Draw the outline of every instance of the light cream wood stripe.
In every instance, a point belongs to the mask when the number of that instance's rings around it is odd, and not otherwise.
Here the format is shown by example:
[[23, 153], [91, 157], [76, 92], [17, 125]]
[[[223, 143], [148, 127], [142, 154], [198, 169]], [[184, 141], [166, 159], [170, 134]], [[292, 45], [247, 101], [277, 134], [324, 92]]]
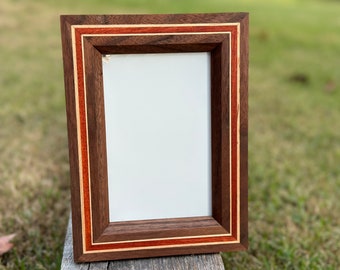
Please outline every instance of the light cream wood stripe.
[[[71, 26], [72, 40], [73, 62], [74, 73], [75, 101], [76, 107], [76, 111], [77, 133], [78, 155], [79, 174], [80, 194], [81, 213], [82, 229], [82, 235], [84, 236], [85, 229], [84, 214], [84, 205], [83, 182], [83, 167], [82, 158], [81, 143], [82, 145], [81, 138], [80, 119], [79, 98], [78, 91], [79, 87], [78, 83], [77, 60], [76, 44], [75, 37], [75, 27]], [[86, 242], [85, 241], [85, 237], [82, 237], [82, 240], [83, 252], [87, 251], [85, 249]]]
[[[75, 33], [75, 28], [98, 28], [98, 25], [92, 25], [94, 26], [86, 25], [76, 26], [72, 26], [72, 33], [73, 39], [72, 41], [74, 57], [75, 88], [76, 92], [76, 101], [79, 105], [78, 91], [79, 85], [78, 87], [77, 64], [76, 50]], [[224, 34], [222, 33], [230, 34], [229, 30], [228, 32], [210, 32], [188, 33], [171, 33], [139, 34], [135, 35], [158, 35], [181, 34]], [[81, 208], [82, 222], [82, 230], [84, 235], [85, 231], [84, 210], [84, 203], [83, 192], [81, 192], [81, 202], [82, 210]], [[81, 170], [80, 174], [80, 178], [82, 181], [82, 175], [81, 148], [81, 137], [78, 131], [78, 153], [80, 151], [79, 160]], [[225, 24], [197, 24], [177, 25], [180, 26], [185, 26], [192, 25], [196, 26], [201, 25], [212, 25], [217, 26], [226, 25], [230, 26], [236, 24], [239, 32], [239, 23], [231, 24], [227, 23]], [[237, 216], [238, 220], [237, 225], [240, 226], [239, 217], [239, 210], [240, 206], [239, 195], [239, 180], [237, 178], [238, 188], [237, 186], [238, 194], [238, 211]], [[80, 130], [79, 107], [77, 107], [77, 118], [78, 130]], [[103, 28], [118, 27], [126, 27], [131, 25], [115, 25], [109, 26], [107, 25]], [[176, 25], [166, 25], [163, 24], [159, 25], [146, 25], [152, 28], [152, 26], [157, 27], [174, 26]], [[84, 49], [82, 47], [83, 71], [85, 73], [84, 53], [83, 54]], [[237, 91], [239, 91], [239, 61], [238, 64], [238, 80], [237, 78], [238, 87]], [[82, 37], [83, 40], [83, 36], [100, 36], [97, 34], [89, 34], [85, 35], [85, 33]], [[237, 138], [239, 139], [239, 118], [238, 120]], [[237, 48], [239, 57], [239, 34]], [[80, 183], [81, 191], [83, 191], [83, 185], [81, 180]], [[83, 246], [85, 249], [85, 241], [83, 236]], [[141, 27], [141, 25], [132, 25], [134, 27]], [[84, 90], [86, 89], [86, 82], [84, 81]], [[91, 230], [92, 228], [92, 215], [90, 215], [91, 219]], [[86, 120], [86, 128], [88, 133], [88, 126]], [[84, 97], [86, 102], [86, 93], [84, 92]], [[119, 35], [132, 35], [130, 34], [116, 34]], [[108, 34], [108, 36], [115, 36], [112, 34]], [[90, 211], [92, 214], [91, 204], [90, 206]], [[238, 108], [239, 106], [239, 96], [238, 98]], [[88, 140], [87, 142], [87, 152], [88, 150]], [[239, 152], [237, 156], [239, 162]], [[88, 169], [90, 169], [90, 164], [88, 164]], [[239, 229], [238, 231], [238, 240], [239, 238]], [[193, 237], [184, 237], [188, 239]], [[89, 179], [90, 177], [90, 173], [88, 173]], [[228, 237], [232, 234], [227, 234]], [[87, 109], [85, 106], [85, 113]], [[238, 153], [239, 151], [239, 144], [238, 146]], [[106, 34], [102, 34], [103, 37]], [[83, 41], [81, 46], [83, 47]], [[237, 177], [239, 178], [239, 172]], [[168, 237], [163, 239], [169, 239]], [[85, 80], [85, 74], [84, 75], [84, 80]], [[88, 157], [88, 162], [90, 162], [89, 159]], [[228, 82], [231, 83], [231, 80]], [[92, 232], [91, 237], [92, 239]], [[231, 49], [230, 52], [231, 55]], [[90, 189], [90, 183], [89, 186]], [[231, 188], [230, 191], [231, 194]]]
[[198, 26], [236, 26], [241, 24], [239, 23], [190, 23], [188, 24], [110, 24], [84, 25], [72, 25], [72, 27], [79, 28], [127, 28], [125, 27], [132, 28], [154, 27], [156, 27], [154, 28], [161, 27], [177, 27]]
[[220, 31], [218, 32], [189, 32], [179, 33], [175, 32], [157, 33], [148, 33], [126, 34], [84, 34], [83, 33], [82, 38], [85, 37], [102, 36], [100, 37], [109, 36], [152, 36], [159, 35], [157, 36], [170, 35], [200, 35], [205, 34], [205, 35], [224, 34], [230, 34], [230, 31], [226, 32]]
[[[86, 102], [86, 93], [85, 88], [86, 90], [85, 69], [84, 45], [84, 37], [87, 36], [131, 36], [131, 34], [82, 34], [82, 51], [83, 67], [84, 89], [85, 102]], [[226, 34], [231, 35], [230, 30], [225, 32], [201, 32], [179, 33], [161, 33], [161, 35], [166, 35], [177, 34], [181, 35], [198, 34]], [[90, 213], [91, 219], [90, 217], [91, 227], [91, 241], [92, 245], [96, 245], [98, 243], [94, 243], [93, 238], [92, 230], [93, 226], [92, 215], [92, 204], [90, 203]], [[89, 183], [90, 199], [91, 203], [91, 185], [90, 164], [90, 160], [88, 157], [88, 166], [89, 171], [88, 173]], [[145, 33], [147, 34], [137, 34], [132, 36], [149, 36], [153, 35], [154, 36], [159, 34], [151, 34]], [[189, 239], [198, 238], [198, 235], [193, 237], [187, 237], [173, 238], [176, 239]], [[230, 227], [232, 231], [232, 226], [231, 226], [233, 218], [233, 214], [230, 214]], [[87, 114], [85, 114], [87, 134], [88, 134]], [[231, 190], [232, 186], [231, 184], [229, 192], [230, 194], [230, 198], [232, 198], [232, 194]], [[87, 142], [87, 153], [89, 157], [89, 151], [88, 140]], [[102, 242], [108, 244], [114, 244], [119, 242]], [[230, 231], [227, 235], [226, 233], [225, 236], [231, 236], [232, 234]], [[231, 71], [231, 61], [229, 61], [229, 67]], [[229, 85], [230, 85], [229, 89], [231, 89], [231, 80], [229, 80]], [[87, 107], [85, 103], [85, 111], [87, 113]], [[161, 238], [164, 240], [169, 239], [173, 239], [171, 238]], [[231, 173], [229, 182], [232, 183], [231, 178]], [[231, 60], [231, 48], [229, 51], [230, 55]], [[85, 235], [85, 224], [83, 234]], [[147, 240], [153, 240], [152, 238]], [[206, 237], [211, 237], [210, 235]], [[231, 98], [229, 101], [231, 102]], [[230, 206], [231, 209], [231, 203]], [[137, 242], [139, 241], [134, 241]]]
[[[230, 211], [229, 209], [230, 222], [229, 226], [230, 234], [232, 235], [233, 226], [232, 225], [233, 216], [232, 213], [233, 213], [232, 206], [232, 197], [233, 199], [232, 190], [232, 185], [233, 187], [232, 180], [232, 130], [232, 121], [231, 117], [232, 101], [232, 94], [231, 96], [232, 90], [231, 92], [232, 86], [232, 82], [231, 78], [232, 70], [232, 60], [231, 62], [232, 56], [232, 43], [231, 45], [232, 38], [231, 38], [230, 39], [229, 50], [229, 198], [230, 202], [229, 205]], [[230, 37], [232, 36], [230, 32]]]
[[[131, 248], [112, 249], [98, 250], [88, 250], [83, 253], [87, 254], [96, 253], [115, 252], [129, 251], [138, 250], [158, 249], [163, 248], [169, 248], [193, 246], [206, 246], [215, 245], [226, 244], [225, 242], [212, 242], [208, 243], [202, 243], [188, 244], [174, 245], [154, 246], [143, 247]], [[238, 241], [231, 241], [227, 243], [228, 244], [237, 244], [240, 242]]]
[[[148, 34], [150, 33], [142, 34], [135, 34], [137, 35], [131, 34], [85, 34], [81, 35], [82, 37], [82, 44], [84, 44], [84, 37], [91, 36], [141, 36], [162, 35], [168, 35], [175, 34], [180, 35], [201, 34], [206, 34], [210, 35], [215, 34], [226, 34], [231, 35], [231, 31], [227, 31], [225, 32], [201, 32], [179, 33], [166, 33]], [[230, 204], [230, 228], [232, 232], [233, 227], [232, 226], [233, 217], [232, 212], [232, 204]], [[230, 198], [232, 198], [232, 175], [230, 172], [230, 186], [229, 192], [230, 194]], [[93, 236], [91, 233], [91, 241], [94, 246], [95, 244], [93, 241]], [[231, 144], [231, 129], [230, 132], [230, 149], [232, 149]], [[230, 92], [230, 97], [229, 99], [230, 105], [232, 101], [231, 96], [231, 90]], [[229, 79], [229, 89], [231, 89], [231, 79]], [[229, 61], [230, 71], [232, 66], [231, 61]], [[233, 234], [230, 232], [225, 236], [230, 236]], [[231, 60], [231, 47], [229, 51], [230, 58]], [[92, 214], [92, 206], [90, 203], [90, 210]], [[90, 195], [91, 193], [91, 186], [89, 183]], [[92, 227], [92, 215], [90, 215], [91, 217], [91, 229]], [[186, 237], [186, 239], [190, 239], [193, 237]], [[231, 114], [231, 104], [230, 106], [230, 116]], [[85, 67], [83, 70], [84, 74], [85, 72]], [[89, 181], [91, 181], [90, 178], [90, 173], [89, 176]], [[104, 242], [107, 243], [114, 243], [112, 242]], [[231, 168], [230, 167], [230, 171], [231, 173], [232, 172]], [[85, 73], [84, 75], [84, 81], [85, 79]], [[83, 49], [85, 48], [82, 45]], [[167, 238], [162, 238], [165, 239], [169, 239]], [[90, 162], [89, 158], [88, 161]], [[231, 156], [230, 159], [231, 161]]]
[[[82, 41], [84, 41], [84, 37], [103, 36], [145, 36], [160, 35], [158, 36], [167, 35], [189, 35], [212, 34], [210, 35], [217, 34], [226, 34], [231, 35], [231, 31], [220, 32], [198, 32], [176, 33], [178, 32], [161, 33], [153, 34], [155, 33], [135, 34], [82, 34]], [[230, 187], [229, 191], [231, 202], [233, 197], [232, 190], [232, 163], [230, 163]], [[239, 153], [239, 125], [238, 123], [237, 132], [237, 146], [238, 148], [237, 152], [237, 156], [238, 168], [239, 166], [239, 162], [240, 158]], [[239, 109], [239, 61], [238, 62], [238, 69], [237, 76], [238, 74], [237, 83], [237, 106]], [[231, 129], [230, 131], [229, 142], [230, 156], [230, 160], [232, 160], [232, 142]], [[230, 224], [229, 226], [232, 232], [233, 227], [232, 224], [233, 218], [232, 211], [232, 205], [230, 202]], [[238, 209], [237, 213], [238, 225], [239, 223], [239, 210], [240, 206], [239, 201], [240, 195], [238, 191], [237, 197], [238, 199]], [[239, 191], [239, 173], [237, 173], [237, 190]], [[230, 105], [230, 111], [229, 115], [231, 115], [231, 105], [232, 101], [231, 96], [231, 90], [229, 99]], [[239, 36], [238, 41], [237, 48], [238, 46], [237, 54], [239, 59]], [[232, 65], [230, 60], [229, 63], [229, 70], [232, 71]], [[229, 48], [229, 56], [232, 60], [231, 48]], [[231, 89], [231, 77], [229, 80], [229, 89]], [[229, 125], [231, 128], [231, 119], [228, 120], [230, 121]], [[239, 117], [239, 111], [238, 113], [238, 119]], [[238, 237], [239, 235], [239, 229], [238, 231]], [[231, 235], [232, 233], [228, 234]], [[239, 25], [240, 24], [234, 24]], [[239, 123], [239, 118], [238, 121]]]
[[113, 244], [132, 243], [142, 242], [155, 241], [172, 240], [176, 240], [195, 239], [200, 238], [219, 237], [227, 237], [231, 235], [229, 234], [210, 234], [212, 235], [207, 235], [189, 236], [175, 237], [157, 238], [149, 238], [147, 239], [133, 240], [117, 241], [109, 242], [93, 243], [94, 246], [99, 245], [105, 244], [105, 245], [109, 244]]
[[240, 32], [240, 24], [238, 24], [237, 29], [237, 57], [238, 61], [237, 62], [237, 95], [237, 196], [238, 200], [237, 207], [237, 222], [238, 226], [237, 235], [237, 239], [240, 240], [240, 203], [241, 205], [240, 198], [240, 63]]

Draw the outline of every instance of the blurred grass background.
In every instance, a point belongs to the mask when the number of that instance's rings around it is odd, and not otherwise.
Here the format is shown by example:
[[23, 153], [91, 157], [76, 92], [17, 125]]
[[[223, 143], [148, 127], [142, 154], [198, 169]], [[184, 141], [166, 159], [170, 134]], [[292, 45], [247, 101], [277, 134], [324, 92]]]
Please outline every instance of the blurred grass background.
[[135, 0], [82, 0], [1, 0], [0, 5], [0, 234], [17, 233], [14, 249], [0, 258], [0, 269], [59, 269], [70, 204], [68, 153], [59, 18], [60, 14], [79, 14], [220, 12], [243, 11], [250, 12], [249, 155], [249, 250], [245, 252], [223, 254], [226, 269], [338, 269], [340, 265], [340, 107], [340, 1], [274, 0], [242, 0], [238, 1], [216, 0], [205, 1]]

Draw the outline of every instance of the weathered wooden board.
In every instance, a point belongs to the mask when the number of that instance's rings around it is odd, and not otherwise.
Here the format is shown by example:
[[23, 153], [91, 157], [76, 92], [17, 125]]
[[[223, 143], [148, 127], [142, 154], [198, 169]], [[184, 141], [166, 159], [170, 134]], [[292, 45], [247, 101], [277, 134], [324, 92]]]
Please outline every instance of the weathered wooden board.
[[111, 261], [91, 263], [86, 263], [76, 264], [73, 259], [72, 228], [72, 223], [70, 218], [66, 235], [62, 262], [61, 267], [62, 270], [101, 270], [99, 269], [111, 270], [164, 270], [168, 269], [173, 270], [225, 270], [220, 254], [208, 254], [185, 256], [179, 256], [165, 257], [146, 259]]

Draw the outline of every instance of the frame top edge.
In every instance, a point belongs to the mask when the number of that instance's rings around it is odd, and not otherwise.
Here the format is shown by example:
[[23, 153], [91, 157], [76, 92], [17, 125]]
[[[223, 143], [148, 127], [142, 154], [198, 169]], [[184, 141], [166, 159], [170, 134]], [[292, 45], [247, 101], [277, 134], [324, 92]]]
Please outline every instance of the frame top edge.
[[245, 12], [232, 12], [230, 13], [194, 13], [160, 14], [121, 14], [99, 15], [91, 14], [93, 15], [81, 15], [71, 14], [67, 15], [67, 14], [60, 15], [61, 23], [67, 23], [73, 25], [86, 25], [129, 24], [154, 24], [183, 23], [227, 23], [240, 22], [244, 19], [247, 18], [249, 13]]

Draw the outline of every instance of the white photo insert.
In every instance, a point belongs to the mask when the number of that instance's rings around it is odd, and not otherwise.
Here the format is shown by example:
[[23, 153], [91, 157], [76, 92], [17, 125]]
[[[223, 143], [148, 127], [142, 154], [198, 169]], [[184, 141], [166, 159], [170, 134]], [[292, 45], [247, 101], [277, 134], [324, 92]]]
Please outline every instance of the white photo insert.
[[110, 222], [121, 221], [204, 216], [212, 216], [211, 193], [211, 158], [210, 83], [210, 53], [206, 52], [193, 53], [128, 54], [115, 54], [103, 56], [103, 71], [107, 156]]

